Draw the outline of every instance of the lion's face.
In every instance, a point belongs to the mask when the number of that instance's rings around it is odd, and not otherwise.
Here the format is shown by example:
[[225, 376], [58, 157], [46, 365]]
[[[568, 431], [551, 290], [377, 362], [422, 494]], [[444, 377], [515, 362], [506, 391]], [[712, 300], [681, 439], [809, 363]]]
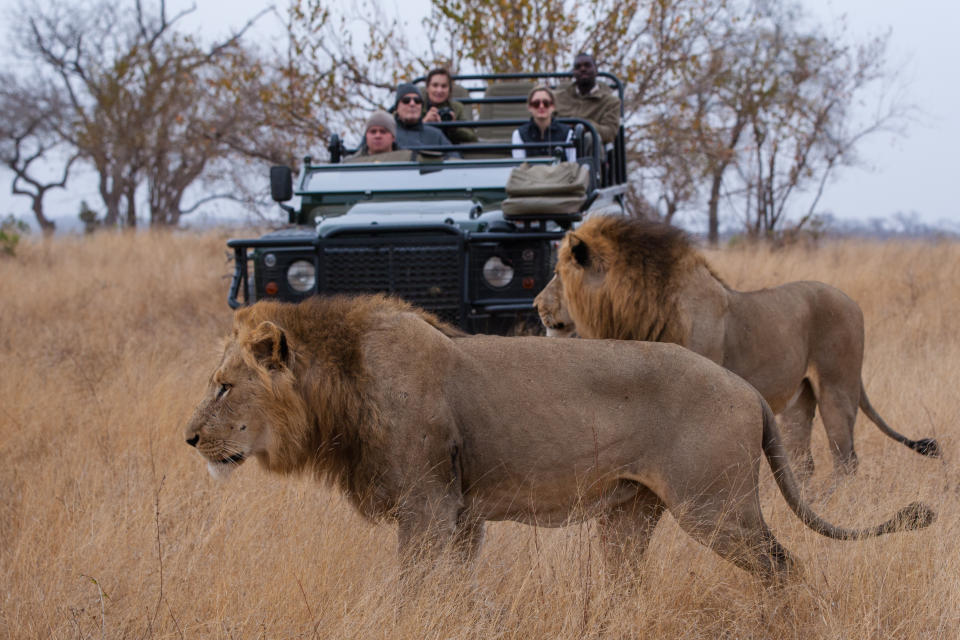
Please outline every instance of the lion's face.
[[282, 332], [270, 323], [263, 323], [257, 330], [246, 335], [237, 333], [227, 342], [221, 362], [209, 379], [207, 391], [184, 431], [186, 442], [197, 449], [207, 462], [208, 471], [216, 478], [223, 479], [250, 457], [257, 457], [269, 467], [273, 431], [278, 421], [278, 407], [283, 404], [277, 393], [289, 384], [283, 378], [290, 379], [289, 363], [291, 356]]
[[563, 283], [559, 276], [555, 275], [544, 289], [534, 298], [534, 304], [540, 316], [541, 321], [545, 328], [547, 337], [572, 337], [576, 330], [575, 323], [567, 311], [563, 297]]
[[600, 337], [596, 324], [599, 316], [607, 317], [613, 305], [611, 301], [617, 297], [618, 269], [611, 270], [610, 248], [606, 239], [601, 236], [589, 235], [589, 228], [587, 234], [568, 232], [559, 248], [555, 279], [550, 283], [555, 284], [564, 308], [563, 312], [582, 337]]

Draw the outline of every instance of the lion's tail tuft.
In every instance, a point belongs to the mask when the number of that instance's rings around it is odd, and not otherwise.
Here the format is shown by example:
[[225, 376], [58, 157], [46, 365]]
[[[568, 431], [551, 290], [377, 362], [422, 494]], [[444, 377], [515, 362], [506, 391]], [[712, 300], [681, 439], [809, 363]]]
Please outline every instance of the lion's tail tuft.
[[941, 458], [942, 451], [938, 442], [932, 438], [925, 438], [918, 440], [910, 439], [891, 428], [872, 406], [866, 393], [865, 388], [861, 379], [861, 389], [859, 407], [870, 420], [887, 436], [901, 443], [922, 455], [933, 458]]
[[928, 527], [936, 521], [936, 513], [929, 507], [920, 502], [914, 502], [899, 510], [895, 516], [880, 526], [884, 533], [922, 529]]
[[933, 458], [940, 458], [942, 455], [942, 450], [936, 439], [930, 438], [925, 438], [912, 442], [909, 447], [922, 455]]

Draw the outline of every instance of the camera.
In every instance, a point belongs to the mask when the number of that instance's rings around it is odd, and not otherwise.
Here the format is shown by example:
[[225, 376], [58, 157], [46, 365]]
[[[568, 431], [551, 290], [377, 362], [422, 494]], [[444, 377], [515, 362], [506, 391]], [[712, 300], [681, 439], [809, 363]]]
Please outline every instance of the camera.
[[443, 107], [439, 107], [437, 111], [439, 116], [442, 121], [446, 122], [455, 120], [455, 114], [453, 109], [447, 105]]

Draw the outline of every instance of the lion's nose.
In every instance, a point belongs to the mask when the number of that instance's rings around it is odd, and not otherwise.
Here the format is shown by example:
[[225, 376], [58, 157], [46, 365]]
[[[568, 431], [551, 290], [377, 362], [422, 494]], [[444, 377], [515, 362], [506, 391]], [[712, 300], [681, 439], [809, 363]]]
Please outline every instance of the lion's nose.
[[199, 440], [199, 435], [195, 435], [192, 437], [187, 439], [186, 442], [189, 445], [195, 447], [197, 444]]

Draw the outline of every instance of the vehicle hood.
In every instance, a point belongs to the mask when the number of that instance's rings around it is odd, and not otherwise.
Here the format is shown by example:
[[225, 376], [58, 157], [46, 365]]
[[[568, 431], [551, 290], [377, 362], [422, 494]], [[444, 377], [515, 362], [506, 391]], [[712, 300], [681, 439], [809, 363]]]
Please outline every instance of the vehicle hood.
[[494, 220], [502, 220], [502, 214], [499, 210], [484, 213], [478, 204], [470, 200], [439, 200], [435, 201], [412, 201], [362, 202], [356, 204], [343, 214], [318, 218], [316, 224], [316, 232], [322, 236], [333, 230], [344, 226], [389, 225], [408, 225], [412, 226], [442, 223], [455, 225], [465, 230], [473, 230], [489, 224]]

